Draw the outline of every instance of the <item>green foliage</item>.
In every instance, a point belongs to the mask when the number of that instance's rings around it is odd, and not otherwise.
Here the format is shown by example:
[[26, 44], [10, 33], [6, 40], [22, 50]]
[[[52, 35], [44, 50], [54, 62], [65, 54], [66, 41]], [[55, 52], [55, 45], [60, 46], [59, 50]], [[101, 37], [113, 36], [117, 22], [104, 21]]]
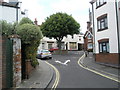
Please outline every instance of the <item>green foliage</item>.
[[25, 47], [21, 47], [24, 49], [23, 55], [24, 53], [24, 57], [26, 60], [29, 59], [31, 60], [31, 63], [33, 67], [37, 67], [35, 66], [39, 64], [36, 58], [37, 50], [37, 46], [33, 44], [34, 45], [21, 45]]
[[39, 28], [38, 26], [30, 24], [22, 24], [24, 25], [19, 25], [17, 28], [17, 34], [21, 37], [23, 45], [24, 44], [32, 44], [37, 43], [38, 40], [39, 42], [42, 37], [42, 33]]
[[40, 27], [44, 35], [50, 38], [52, 37], [56, 39], [59, 44], [59, 46], [64, 36], [70, 35], [77, 34], [79, 33], [79, 29], [80, 27], [79, 22], [78, 24], [72, 16], [65, 13], [57, 13], [55, 14], [54, 14], [48, 17], [47, 18], [44, 23], [42, 23], [41, 27]]
[[5, 20], [1, 21], [0, 22], [0, 28], [1, 26], [0, 31], [2, 34], [2, 35], [7, 36], [11, 35], [15, 33], [14, 29], [13, 24], [9, 23], [6, 22], [8, 21], [3, 21]]
[[19, 23], [19, 25], [28, 24], [26, 23], [30, 24], [33, 24], [33, 20], [32, 22], [29, 18], [25, 17], [23, 18], [22, 19]]
[[49, 17], [47, 17], [47, 18], [43, 24], [41, 25], [41, 29], [44, 35], [48, 37], [55, 37], [53, 38], [67, 36], [69, 33], [69, 35], [78, 34], [79, 32], [79, 27], [80, 27], [79, 23], [76, 22], [72, 16], [68, 15], [65, 13], [57, 13], [55, 14], [54, 14]]
[[33, 25], [33, 22], [28, 18], [23, 18], [18, 25], [16, 29], [16, 33], [21, 37], [22, 43], [22, 55], [23, 55], [25, 60], [26, 60], [30, 59], [31, 61], [32, 66], [35, 67], [39, 64], [36, 58], [37, 53], [37, 49], [40, 43], [40, 39], [41, 40], [43, 36], [42, 37], [42, 33], [39, 27], [35, 25]]

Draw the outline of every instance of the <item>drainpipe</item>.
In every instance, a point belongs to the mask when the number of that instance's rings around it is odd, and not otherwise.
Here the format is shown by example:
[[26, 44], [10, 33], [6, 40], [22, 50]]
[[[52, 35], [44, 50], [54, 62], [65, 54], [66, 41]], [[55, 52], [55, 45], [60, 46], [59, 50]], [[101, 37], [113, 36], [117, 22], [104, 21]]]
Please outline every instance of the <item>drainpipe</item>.
[[95, 54], [95, 31], [94, 18], [94, 5], [93, 7], [94, 1], [91, 1], [90, 3], [92, 6], [92, 12], [93, 24], [92, 32], [93, 34], [93, 54]]
[[[116, 18], [117, 26], [117, 30], [118, 42], [118, 61], [119, 59], [120, 60], [120, 36], [119, 35], [120, 31], [119, 33], [119, 22], [118, 9], [118, 2], [119, 1], [115, 0], [115, 4], [116, 12]], [[119, 64], [120, 66], [120, 61]]]
[[19, 2], [17, 2], [16, 7], [16, 22], [18, 22], [18, 6]]

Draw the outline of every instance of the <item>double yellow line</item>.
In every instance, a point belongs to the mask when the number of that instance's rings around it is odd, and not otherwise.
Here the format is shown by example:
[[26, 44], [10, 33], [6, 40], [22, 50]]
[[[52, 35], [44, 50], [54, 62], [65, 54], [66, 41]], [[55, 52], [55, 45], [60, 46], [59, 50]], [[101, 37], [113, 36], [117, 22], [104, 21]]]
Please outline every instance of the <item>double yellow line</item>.
[[[84, 66], [83, 65], [81, 61], [84, 59], [85, 55], [86, 54], [83, 55], [79, 58], [78, 63], [80, 66], [81, 67], [92, 72], [102, 76], [112, 80], [120, 83], [120, 80], [109, 76], [103, 74], [92, 69], [88, 68]], [[107, 73], [107, 72], [106, 71], [106, 73]]]
[[57, 87], [59, 82], [60, 76], [60, 74], [57, 68], [51, 64], [46, 61], [47, 64], [49, 65], [54, 69], [56, 74], [56, 78], [54, 83], [51, 89], [51, 90], [55, 90]]

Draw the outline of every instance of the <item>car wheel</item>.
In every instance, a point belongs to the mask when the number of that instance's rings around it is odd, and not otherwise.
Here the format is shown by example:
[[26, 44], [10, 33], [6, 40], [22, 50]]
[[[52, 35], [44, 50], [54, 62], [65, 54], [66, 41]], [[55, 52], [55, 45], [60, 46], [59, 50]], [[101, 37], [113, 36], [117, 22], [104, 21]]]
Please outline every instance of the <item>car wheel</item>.
[[49, 59], [52, 59], [52, 57], [49, 57]]

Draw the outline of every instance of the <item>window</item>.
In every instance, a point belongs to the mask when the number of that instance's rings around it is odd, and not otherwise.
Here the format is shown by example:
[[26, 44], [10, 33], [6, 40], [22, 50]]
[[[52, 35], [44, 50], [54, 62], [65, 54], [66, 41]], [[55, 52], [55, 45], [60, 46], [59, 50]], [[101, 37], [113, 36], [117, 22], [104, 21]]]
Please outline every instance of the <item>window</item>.
[[109, 53], [109, 42], [108, 41], [106, 42], [99, 42], [99, 52], [102, 53]]
[[42, 49], [45, 49], [45, 43], [42, 43]]
[[102, 16], [97, 18], [97, 23], [98, 31], [102, 31], [103, 30], [108, 29], [108, 23], [107, 18], [107, 14], [103, 15]]
[[97, 0], [96, 3], [96, 8], [103, 6], [105, 3], [106, 5], [106, 1], [108, 0]]
[[89, 38], [87, 39], [89, 39], [93, 38], [92, 37], [89, 33], [87, 37]]
[[69, 43], [70, 45], [70, 49], [72, 50], [77, 49], [77, 43], [75, 42], [71, 42]]
[[88, 49], [92, 49], [93, 48], [93, 44], [92, 43], [88, 43]]

